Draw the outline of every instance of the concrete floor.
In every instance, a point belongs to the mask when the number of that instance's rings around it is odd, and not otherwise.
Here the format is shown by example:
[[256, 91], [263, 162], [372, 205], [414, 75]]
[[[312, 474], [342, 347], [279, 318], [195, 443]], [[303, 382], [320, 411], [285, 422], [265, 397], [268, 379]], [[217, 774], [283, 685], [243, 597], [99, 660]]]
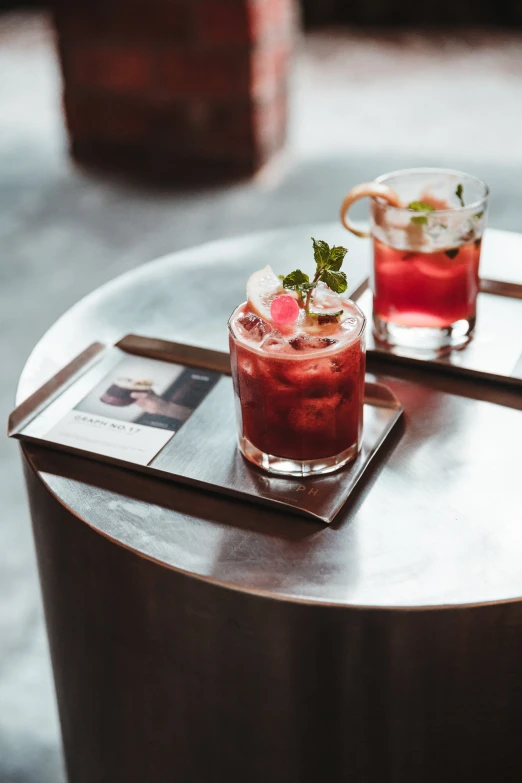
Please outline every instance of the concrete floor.
[[[68, 159], [60, 109], [60, 80], [46, 16], [34, 14], [0, 16], [0, 364], [7, 375], [0, 391], [1, 418], [4, 422], [12, 405], [18, 375], [31, 348], [53, 321], [79, 298], [111, 278], [166, 252], [209, 239], [260, 229], [334, 218], [343, 193], [352, 185], [383, 172], [410, 165], [440, 165], [465, 169], [486, 179], [492, 188], [491, 226], [522, 231], [522, 144], [522, 38], [515, 35], [473, 32], [427, 36], [420, 33], [362, 34], [348, 31], [314, 34], [303, 41], [296, 61], [289, 151], [285, 159], [248, 184], [179, 193], [146, 191], [76, 169]], [[0, 783], [61, 783], [63, 779], [58, 725], [30, 531], [16, 445], [0, 439], [3, 516], [0, 528]]]

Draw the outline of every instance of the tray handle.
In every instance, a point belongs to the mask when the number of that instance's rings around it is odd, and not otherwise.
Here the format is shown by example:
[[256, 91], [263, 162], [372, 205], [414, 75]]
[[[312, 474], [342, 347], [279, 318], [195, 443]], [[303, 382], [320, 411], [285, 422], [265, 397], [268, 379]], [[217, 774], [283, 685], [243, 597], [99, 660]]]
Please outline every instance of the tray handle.
[[11, 437], [15, 435], [36, 415], [56, 397], [75, 379], [79, 372], [85, 370], [87, 365], [107, 347], [103, 343], [97, 342], [92, 344], [52, 377], [12, 411], [8, 420], [8, 436]]

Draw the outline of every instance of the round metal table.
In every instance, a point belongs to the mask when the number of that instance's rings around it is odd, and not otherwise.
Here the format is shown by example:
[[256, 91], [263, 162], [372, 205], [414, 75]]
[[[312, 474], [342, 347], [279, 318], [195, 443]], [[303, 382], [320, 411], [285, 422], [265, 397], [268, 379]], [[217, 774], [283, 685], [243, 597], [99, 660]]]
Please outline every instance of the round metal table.
[[[521, 462], [522, 422], [520, 393], [489, 384], [394, 367], [370, 360], [370, 369], [383, 375], [406, 407], [405, 426], [330, 528], [284, 513], [139, 475], [31, 445], [23, 453], [68, 772], [71, 783], [159, 782], [306, 783], [323, 779], [361, 783], [456, 780], [519, 780], [518, 728], [522, 725], [522, 601]], [[369, 266], [369, 245], [333, 225], [302, 227], [212, 243], [166, 257], [127, 274], [91, 294], [64, 315], [40, 341], [26, 364], [17, 394], [20, 402], [94, 340], [111, 344], [129, 332], [217, 348], [226, 347], [226, 318], [243, 296], [247, 275], [267, 263], [283, 271], [312, 262], [310, 235], [350, 246], [347, 273], [356, 280]], [[486, 241], [484, 268], [512, 266], [522, 252], [522, 236], [490, 231]]]

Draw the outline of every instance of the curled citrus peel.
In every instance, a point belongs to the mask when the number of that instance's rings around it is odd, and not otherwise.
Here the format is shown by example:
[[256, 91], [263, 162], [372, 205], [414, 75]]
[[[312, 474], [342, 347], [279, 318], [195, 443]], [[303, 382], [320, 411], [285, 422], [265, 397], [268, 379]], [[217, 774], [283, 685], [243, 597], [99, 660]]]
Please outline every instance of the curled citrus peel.
[[397, 193], [389, 186], [374, 182], [362, 183], [352, 188], [345, 197], [341, 205], [340, 214], [342, 224], [348, 230], [357, 236], [362, 237], [370, 237], [370, 232], [357, 228], [348, 218], [348, 211], [355, 201], [365, 197], [376, 198], [382, 199], [392, 206], [402, 208], [405, 206], [401, 201]]

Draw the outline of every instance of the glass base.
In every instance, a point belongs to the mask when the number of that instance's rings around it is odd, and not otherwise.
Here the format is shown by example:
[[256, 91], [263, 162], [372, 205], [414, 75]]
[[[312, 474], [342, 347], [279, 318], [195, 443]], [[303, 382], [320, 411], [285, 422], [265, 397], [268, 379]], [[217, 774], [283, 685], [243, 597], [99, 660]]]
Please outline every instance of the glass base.
[[382, 319], [374, 312], [373, 317], [373, 332], [377, 341], [389, 348], [400, 356], [402, 348], [405, 355], [418, 354], [424, 358], [428, 355], [440, 356], [464, 347], [470, 342], [476, 321], [476, 316], [460, 320], [446, 327], [411, 327], [398, 325]]
[[257, 449], [245, 436], [239, 436], [239, 448], [244, 457], [253, 464], [270, 474], [303, 477], [327, 474], [337, 470], [356, 458], [359, 452], [359, 448], [357, 443], [336, 456], [311, 460], [300, 460], [274, 456]]

